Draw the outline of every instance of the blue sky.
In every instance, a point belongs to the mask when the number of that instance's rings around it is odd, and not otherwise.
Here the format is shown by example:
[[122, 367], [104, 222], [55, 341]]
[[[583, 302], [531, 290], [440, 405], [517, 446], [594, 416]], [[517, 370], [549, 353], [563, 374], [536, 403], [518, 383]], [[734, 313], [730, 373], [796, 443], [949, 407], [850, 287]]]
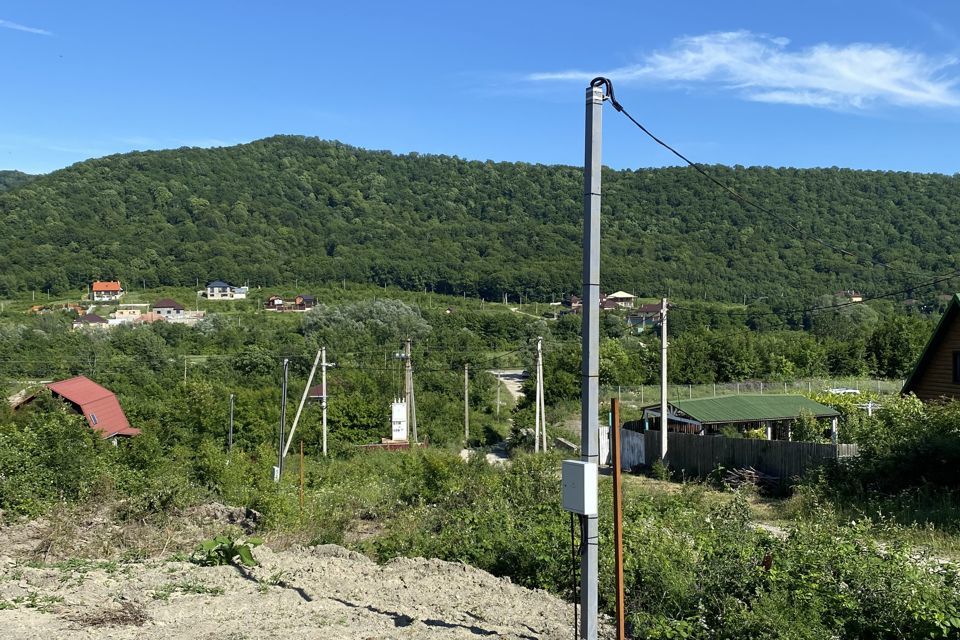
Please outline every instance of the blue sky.
[[[451, 154], [467, 158], [571, 164], [582, 164], [583, 93], [589, 77], [602, 72], [614, 79], [617, 96], [636, 118], [698, 162], [799, 167], [824, 166], [957, 173], [960, 163], [960, 2], [820, 2], [621, 2], [589, 10], [576, 2], [309, 2], [177, 1], [156, 2], [9, 0], [0, 5], [0, 55], [6, 62], [0, 102], [0, 168], [46, 172], [92, 157], [138, 149], [228, 145], [282, 133], [312, 135], [373, 149]], [[676, 161], [610, 108], [606, 109], [604, 163], [617, 168], [671, 165]]]

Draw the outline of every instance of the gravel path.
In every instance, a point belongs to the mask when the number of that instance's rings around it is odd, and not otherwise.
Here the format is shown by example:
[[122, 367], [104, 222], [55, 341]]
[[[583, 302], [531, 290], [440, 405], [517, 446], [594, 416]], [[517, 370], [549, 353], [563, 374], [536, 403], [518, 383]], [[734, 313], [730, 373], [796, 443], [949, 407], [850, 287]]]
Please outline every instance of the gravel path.
[[254, 551], [262, 566], [246, 570], [231, 566], [201, 567], [186, 562], [149, 560], [136, 562], [72, 561], [40, 566], [0, 556], [0, 636], [12, 640], [40, 638], [187, 639], [232, 640], [268, 638], [366, 639], [451, 638], [563, 639], [572, 637], [572, 606], [545, 592], [526, 589], [466, 565], [433, 560], [400, 558], [381, 566], [361, 555], [331, 544], [276, 553], [262, 546]]

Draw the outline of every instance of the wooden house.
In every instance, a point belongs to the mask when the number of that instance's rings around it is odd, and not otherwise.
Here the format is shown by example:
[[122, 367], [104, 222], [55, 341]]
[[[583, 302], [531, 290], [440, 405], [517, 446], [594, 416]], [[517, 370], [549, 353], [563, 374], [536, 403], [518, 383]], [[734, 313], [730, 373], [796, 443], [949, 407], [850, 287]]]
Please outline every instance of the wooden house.
[[960, 399], [960, 294], [955, 294], [951, 300], [913, 370], [906, 380], [902, 390], [903, 394], [913, 393], [920, 399], [924, 401], [949, 400]]

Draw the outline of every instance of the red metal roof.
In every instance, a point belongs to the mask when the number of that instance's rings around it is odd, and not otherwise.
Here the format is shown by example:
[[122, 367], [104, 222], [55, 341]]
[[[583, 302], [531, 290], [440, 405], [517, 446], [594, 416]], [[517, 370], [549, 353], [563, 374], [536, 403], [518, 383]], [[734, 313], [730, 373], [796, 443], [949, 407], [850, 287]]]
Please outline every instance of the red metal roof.
[[55, 394], [74, 404], [83, 414], [91, 428], [100, 433], [102, 437], [107, 438], [117, 435], [131, 436], [140, 434], [140, 429], [131, 427], [115, 395], [107, 389], [83, 376], [79, 376], [66, 380], [45, 385]]
[[119, 281], [95, 281], [92, 285], [92, 290], [95, 292], [117, 292], [121, 290], [121, 285]]

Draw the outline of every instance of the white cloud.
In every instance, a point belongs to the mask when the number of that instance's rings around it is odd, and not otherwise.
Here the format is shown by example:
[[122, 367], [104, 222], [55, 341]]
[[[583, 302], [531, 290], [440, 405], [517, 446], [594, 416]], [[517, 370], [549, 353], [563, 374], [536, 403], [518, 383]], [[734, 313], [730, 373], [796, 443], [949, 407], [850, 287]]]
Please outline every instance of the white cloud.
[[0, 19], [0, 27], [15, 30], [36, 34], [48, 36], [54, 35], [48, 30], [31, 27], [5, 20]]
[[707, 84], [732, 91], [749, 100], [841, 109], [861, 109], [883, 103], [903, 106], [960, 107], [960, 94], [957, 90], [958, 77], [953, 71], [958, 61], [954, 58], [936, 59], [921, 53], [881, 44], [856, 43], [847, 45], [820, 44], [806, 48], [790, 48], [786, 38], [773, 38], [744, 31], [736, 31], [684, 37], [675, 40], [669, 48], [649, 54], [637, 63], [597, 73], [574, 70], [531, 74], [527, 79], [535, 81], [589, 80], [598, 75], [608, 76], [615, 82], [633, 82], [689, 84]]

